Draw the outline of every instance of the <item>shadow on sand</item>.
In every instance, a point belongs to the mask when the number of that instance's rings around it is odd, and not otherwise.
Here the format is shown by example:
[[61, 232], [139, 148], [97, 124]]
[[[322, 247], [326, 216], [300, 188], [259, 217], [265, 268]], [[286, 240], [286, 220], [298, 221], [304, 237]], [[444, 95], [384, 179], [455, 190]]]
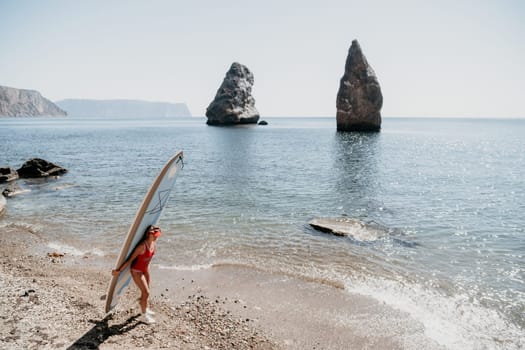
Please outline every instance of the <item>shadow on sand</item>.
[[109, 322], [113, 317], [112, 313], [101, 320], [91, 320], [88, 322], [94, 323], [94, 326], [80, 338], [67, 348], [68, 350], [87, 349], [96, 349], [110, 337], [114, 335], [121, 335], [130, 331], [142, 323], [140, 322], [135, 322], [139, 315], [132, 316], [122, 323], [109, 326]]

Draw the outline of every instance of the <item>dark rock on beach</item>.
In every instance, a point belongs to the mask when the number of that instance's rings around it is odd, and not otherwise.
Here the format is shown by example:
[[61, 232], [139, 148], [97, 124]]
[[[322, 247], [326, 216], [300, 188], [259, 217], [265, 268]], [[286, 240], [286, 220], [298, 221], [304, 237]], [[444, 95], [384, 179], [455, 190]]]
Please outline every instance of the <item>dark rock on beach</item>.
[[380, 111], [382, 106], [383, 100], [381, 89], [374, 71], [368, 63], [357, 40], [353, 40], [347, 58], [345, 66], [345, 72], [341, 80], [336, 102], [337, 114], [337, 131], [379, 131], [381, 127], [381, 116]]
[[6, 167], [8, 168], [0, 168], [0, 183], [8, 182], [11, 181], [15, 180], [19, 178], [19, 176], [16, 170], [12, 168]]
[[264, 120], [261, 121], [257, 124], [260, 125], [264, 125], [262, 126], [268, 125], [268, 122]]
[[259, 119], [259, 114], [255, 106], [255, 99], [251, 96], [252, 87], [254, 83], [254, 77], [247, 67], [235, 61], [231, 66], [217, 92], [215, 97], [206, 110], [207, 125], [225, 125], [248, 124], [257, 123]]
[[55, 164], [39, 158], [34, 158], [24, 163], [21, 168], [17, 170], [20, 177], [25, 178], [38, 178], [52, 176], [57, 176], [67, 172], [67, 169], [61, 167]]

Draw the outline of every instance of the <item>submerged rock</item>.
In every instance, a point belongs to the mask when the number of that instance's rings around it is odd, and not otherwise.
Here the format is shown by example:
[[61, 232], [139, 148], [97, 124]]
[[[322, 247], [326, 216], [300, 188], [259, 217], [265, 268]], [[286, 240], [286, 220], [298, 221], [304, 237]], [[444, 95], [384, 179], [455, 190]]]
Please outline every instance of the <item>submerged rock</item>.
[[383, 102], [383, 98], [379, 84], [375, 73], [367, 61], [357, 40], [353, 40], [347, 58], [345, 66], [345, 72], [341, 80], [336, 102], [337, 114], [337, 131], [379, 131], [381, 127], [381, 116], [380, 112]]
[[259, 119], [259, 114], [255, 106], [255, 101], [251, 94], [252, 87], [254, 83], [254, 77], [247, 67], [239, 63], [234, 62], [227, 73], [222, 84], [218, 90], [215, 97], [206, 110], [207, 125], [228, 125], [257, 123]]
[[16, 184], [9, 186], [2, 191], [2, 195], [7, 198], [9, 198], [25, 193], [30, 192], [30, 190], [21, 188]]
[[61, 167], [57, 165], [42, 159], [34, 158], [24, 163], [21, 168], [17, 170], [20, 177], [25, 178], [35, 178], [53, 176], [57, 176], [67, 172], [67, 169]]
[[16, 170], [12, 168], [6, 167], [8, 168], [0, 168], [0, 183], [8, 182], [11, 181], [15, 180], [19, 178], [19, 176]]
[[339, 236], [348, 236], [359, 241], [374, 241], [386, 234], [384, 230], [356, 219], [348, 218], [318, 218], [312, 219], [309, 223], [310, 226], [320, 231], [333, 234]]

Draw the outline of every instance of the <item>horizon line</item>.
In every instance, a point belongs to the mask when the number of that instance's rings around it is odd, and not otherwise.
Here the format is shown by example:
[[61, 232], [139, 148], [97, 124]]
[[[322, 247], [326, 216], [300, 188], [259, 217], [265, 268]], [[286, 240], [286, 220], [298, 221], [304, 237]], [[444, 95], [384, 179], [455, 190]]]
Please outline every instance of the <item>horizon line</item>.
[[[491, 119], [504, 120], [525, 119], [525, 116], [506, 116], [502, 117], [492, 116], [402, 116], [398, 115], [394, 116], [390, 115], [391, 116], [382, 116], [381, 119], [393, 119], [397, 118], [404, 119]], [[327, 115], [310, 116], [298, 115], [286, 115], [288, 116], [280, 115], [270, 115], [266, 116], [260, 116], [260, 119], [269, 118], [326, 118], [324, 119], [332, 118], [336, 118], [335, 114], [331, 116]], [[191, 118], [207, 118], [206, 116], [192, 115]]]

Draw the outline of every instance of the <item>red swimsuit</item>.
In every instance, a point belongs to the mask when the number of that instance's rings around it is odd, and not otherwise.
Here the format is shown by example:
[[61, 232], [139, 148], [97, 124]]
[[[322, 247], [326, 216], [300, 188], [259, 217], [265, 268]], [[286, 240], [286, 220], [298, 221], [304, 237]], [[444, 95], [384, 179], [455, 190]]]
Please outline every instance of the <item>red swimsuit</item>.
[[150, 250], [148, 245], [144, 242], [145, 249], [143, 253], [138, 256], [133, 262], [131, 266], [131, 270], [136, 272], [140, 272], [144, 273], [147, 272], [149, 264], [154, 254], [155, 254], [155, 250]]

